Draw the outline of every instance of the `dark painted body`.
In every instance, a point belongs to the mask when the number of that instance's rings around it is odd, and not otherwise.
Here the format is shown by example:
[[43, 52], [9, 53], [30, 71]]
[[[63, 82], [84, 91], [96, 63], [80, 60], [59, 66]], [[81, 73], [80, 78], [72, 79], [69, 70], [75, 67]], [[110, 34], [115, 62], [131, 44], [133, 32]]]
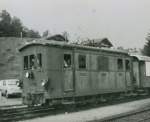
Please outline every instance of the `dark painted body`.
[[150, 70], [150, 66], [149, 68], [150, 65], [146, 66], [148, 65], [145, 64], [150, 63], [150, 57], [145, 56], [133, 55], [132, 58], [133, 58], [132, 63], [133, 61], [133, 74], [135, 85], [135, 87], [140, 88], [146, 89], [148, 88], [149, 90], [150, 86], [150, 72], [146, 70]]
[[[32, 43], [27, 45], [20, 49], [21, 54], [22, 58], [28, 55], [40, 53], [42, 54], [42, 67], [37, 67], [30, 69], [24, 70], [24, 67], [22, 67], [22, 71], [23, 91], [23, 100], [24, 104], [42, 104], [49, 100], [61, 100], [65, 98], [71, 98], [85, 96], [99, 95], [102, 94], [127, 92], [132, 90], [132, 83], [133, 79], [132, 74], [132, 68], [131, 57], [127, 53], [116, 51], [111, 50], [86, 47], [69, 45], [70, 44], [49, 44]], [[71, 66], [67, 68], [64, 67], [64, 54], [71, 55]], [[79, 55], [85, 56], [86, 64], [85, 68], [79, 68]], [[123, 68], [119, 71], [117, 61], [120, 58], [123, 62]], [[125, 61], [129, 60], [130, 69], [126, 70]], [[98, 68], [99, 62], [106, 62], [106, 66], [102, 66]], [[33, 76], [32, 78], [28, 78], [28, 74], [32, 74]], [[24, 62], [22, 59], [22, 63]]]

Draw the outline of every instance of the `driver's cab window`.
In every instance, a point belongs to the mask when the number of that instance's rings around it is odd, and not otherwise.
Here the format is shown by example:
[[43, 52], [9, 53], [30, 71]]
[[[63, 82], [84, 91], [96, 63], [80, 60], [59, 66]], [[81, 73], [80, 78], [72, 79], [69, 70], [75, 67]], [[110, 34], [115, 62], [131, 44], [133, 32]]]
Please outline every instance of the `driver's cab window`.
[[38, 67], [42, 67], [42, 55], [43, 54], [39, 53], [37, 55], [37, 63]]
[[35, 56], [34, 55], [30, 55], [29, 60], [30, 58], [30, 68], [33, 69], [35, 68]]
[[28, 60], [28, 56], [24, 56], [24, 70], [28, 69], [28, 63], [29, 65]]
[[64, 54], [64, 68], [70, 68], [72, 64], [71, 59], [71, 54]]
[[123, 59], [118, 59], [117, 62], [118, 69], [119, 71], [123, 71]]

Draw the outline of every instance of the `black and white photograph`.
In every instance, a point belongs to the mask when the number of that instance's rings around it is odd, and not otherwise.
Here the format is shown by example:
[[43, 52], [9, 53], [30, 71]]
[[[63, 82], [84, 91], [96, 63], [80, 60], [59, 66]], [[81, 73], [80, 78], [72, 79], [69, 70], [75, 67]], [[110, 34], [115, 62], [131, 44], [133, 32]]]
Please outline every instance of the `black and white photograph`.
[[150, 0], [0, 0], [0, 122], [150, 122]]

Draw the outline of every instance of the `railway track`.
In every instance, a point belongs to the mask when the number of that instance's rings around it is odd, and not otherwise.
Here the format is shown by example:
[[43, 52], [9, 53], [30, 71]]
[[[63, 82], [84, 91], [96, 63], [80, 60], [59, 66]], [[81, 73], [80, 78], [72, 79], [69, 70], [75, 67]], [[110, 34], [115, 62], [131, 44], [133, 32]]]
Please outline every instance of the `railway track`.
[[146, 108], [147, 107], [136, 110], [125, 113], [119, 114], [120, 115], [116, 115], [109, 117], [107, 117], [103, 119], [90, 121], [88, 122], [150, 122], [150, 106], [149, 106]]
[[20, 120], [24, 120], [33, 118], [40, 117], [52, 114], [56, 113], [54, 112], [57, 110], [51, 107], [45, 107], [37, 106], [35, 107], [29, 107], [31, 108], [27, 107], [17, 108], [4, 109], [2, 110], [1, 108], [0, 113], [0, 122], [15, 122]]
[[26, 105], [21, 104], [18, 104], [14, 105], [8, 105], [0, 106], [0, 110], [6, 109], [10, 108], [8, 109], [13, 108], [19, 108], [26, 107]]
[[[15, 122], [21, 120], [25, 120], [40, 117], [51, 115], [54, 115], [67, 112], [73, 112], [85, 110], [92, 108], [96, 108], [102, 106], [110, 105], [115, 104], [126, 102], [133, 101], [140, 99], [148, 98], [148, 96], [144, 96], [140, 98], [139, 98], [124, 100], [120, 100], [120, 102], [118, 102], [118, 100], [113, 102], [103, 103], [97, 105], [91, 106], [93, 105], [78, 106], [77, 105], [75, 109], [68, 109], [62, 108], [62, 106], [59, 108], [45, 106], [45, 107], [42, 106], [28, 107], [24, 105], [13, 105], [0, 107], [0, 122]], [[99, 122], [123, 122], [121, 121], [115, 121], [118, 119], [122, 119], [122, 117], [126, 118], [129, 114], [125, 115], [116, 116], [111, 118], [106, 118], [111, 120], [107, 121], [109, 120], [102, 120]], [[150, 109], [150, 108], [146, 110], [144, 111], [149, 111], [150, 111]], [[145, 122], [144, 120], [142, 121], [142, 120], [138, 122]], [[132, 113], [135, 114], [135, 112]], [[149, 116], [150, 114], [150, 112], [149, 112]], [[114, 118], [117, 117], [119, 118]], [[100, 121], [95, 121], [98, 122]], [[125, 122], [127, 121], [122, 121]], [[130, 121], [133, 122], [135, 121]]]

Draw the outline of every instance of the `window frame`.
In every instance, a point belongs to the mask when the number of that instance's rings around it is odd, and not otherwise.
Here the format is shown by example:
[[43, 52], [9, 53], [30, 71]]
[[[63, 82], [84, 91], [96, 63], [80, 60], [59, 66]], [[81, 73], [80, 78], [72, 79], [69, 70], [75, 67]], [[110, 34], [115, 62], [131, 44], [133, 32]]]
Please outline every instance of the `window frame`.
[[37, 53], [36, 56], [36, 60], [35, 58], [37, 65], [37, 67], [41, 67], [40, 68], [44, 65], [42, 64], [43, 62], [42, 57], [42, 53]]
[[[86, 54], [79, 54], [78, 57], [78, 68], [83, 70], [86, 69], [87, 69], [87, 58]], [[81, 62], [81, 60], [82, 60], [82, 61]]]
[[[28, 70], [29, 68], [29, 57], [30, 56], [27, 55], [23, 56], [23, 68], [24, 70]], [[27, 65], [26, 66], [28, 67], [25, 67], [25, 63], [26, 65], [25, 61], [25, 56], [27, 60], [26, 61], [27, 61]]]
[[4, 79], [3, 84], [3, 86], [6, 86], [6, 81]]
[[[35, 59], [37, 58], [35, 56], [34, 54], [29, 55], [29, 69], [35, 68]], [[33, 56], [33, 58], [34, 59], [33, 62], [32, 62], [32, 60], [31, 60], [31, 56]], [[32, 63], [31, 63], [32, 62]], [[32, 64], [33, 63], [33, 64]]]
[[150, 77], [150, 71], [148, 67], [150, 66], [150, 62], [149, 61], [145, 61], [144, 63], [145, 67], [145, 75], [146, 77]]
[[[64, 69], [68, 68], [72, 68], [72, 62], [73, 64], [72, 59], [72, 54], [70, 53], [64, 53], [63, 56], [63, 68], [66, 68]], [[67, 57], [67, 55], [71, 57], [69, 58], [70, 60], [69, 64], [67, 60], [65, 60], [65, 54]], [[68, 66], [65, 66], [66, 65]]]
[[[124, 62], [123, 58], [117, 58], [117, 70], [120, 71], [124, 71]], [[121, 61], [121, 64], [119, 64], [119, 61]], [[121, 67], [120, 68], [120, 66], [121, 66]]]
[[[126, 71], [130, 71], [131, 70], [131, 66], [130, 61], [129, 59], [125, 59], [125, 69]], [[128, 61], [128, 66], [127, 64]]]

